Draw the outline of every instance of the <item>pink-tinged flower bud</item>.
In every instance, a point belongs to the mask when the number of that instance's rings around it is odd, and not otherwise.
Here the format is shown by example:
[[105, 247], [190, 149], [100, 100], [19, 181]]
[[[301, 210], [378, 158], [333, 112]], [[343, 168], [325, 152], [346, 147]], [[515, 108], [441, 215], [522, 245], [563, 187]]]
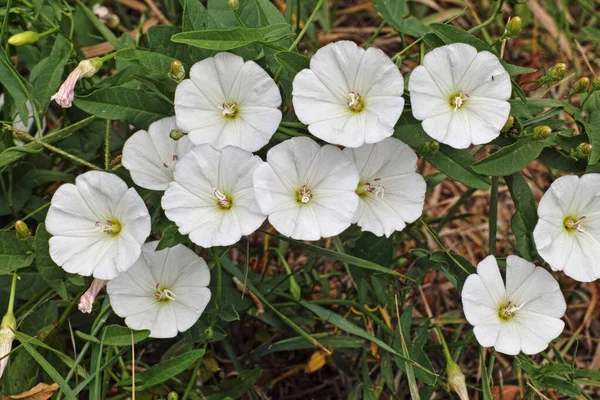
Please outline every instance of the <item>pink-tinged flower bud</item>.
[[51, 98], [51, 100], [55, 100], [57, 104], [64, 108], [68, 108], [72, 106], [72, 102], [74, 97], [74, 89], [77, 81], [83, 77], [91, 77], [102, 67], [102, 61], [97, 57], [81, 61], [77, 67], [72, 71], [56, 93]]
[[15, 337], [16, 324], [16, 320], [11, 311], [5, 315], [2, 319], [0, 327], [0, 377], [2, 376], [5, 369], [8, 363], [9, 359], [8, 355], [10, 352], [12, 347], [12, 343]]
[[110, 12], [108, 8], [99, 4], [95, 4], [92, 9], [93, 13], [103, 22], [110, 14]]
[[450, 387], [454, 390], [461, 400], [469, 400], [469, 397], [466, 384], [465, 376], [462, 372], [459, 365], [454, 362], [449, 361], [447, 365], [446, 370], [448, 377], [448, 383]]
[[93, 303], [96, 297], [100, 291], [106, 284], [107, 280], [94, 279], [91, 284], [87, 291], [80, 297], [80, 301], [78, 307], [79, 310], [83, 313], [91, 313], [93, 307]]

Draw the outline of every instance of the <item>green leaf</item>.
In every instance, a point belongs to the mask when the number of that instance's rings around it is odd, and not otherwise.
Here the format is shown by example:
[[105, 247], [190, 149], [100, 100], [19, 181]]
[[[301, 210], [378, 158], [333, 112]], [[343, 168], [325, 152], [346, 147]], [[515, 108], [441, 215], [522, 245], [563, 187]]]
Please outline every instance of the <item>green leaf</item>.
[[399, 353], [387, 344], [376, 337], [372, 336], [368, 332], [349, 321], [342, 316], [332, 311], [313, 303], [303, 300], [297, 302], [325, 321], [330, 323], [342, 330], [353, 335], [361, 337], [376, 344], [381, 348], [395, 355], [405, 361], [431, 375], [438, 376], [434, 372], [430, 371]]
[[0, 82], [2, 82], [3, 90], [9, 93], [13, 97], [17, 111], [22, 121], [29, 121], [29, 112], [26, 103], [32, 90], [29, 84], [23, 80], [10, 61], [3, 47], [0, 50]]
[[36, 266], [39, 273], [42, 278], [63, 300], [69, 301], [70, 297], [67, 291], [64, 281], [67, 273], [53, 261], [49, 254], [49, 240], [51, 236], [47, 231], [43, 223], [38, 226], [36, 231], [35, 240]]
[[532, 192], [527, 182], [520, 173], [515, 173], [510, 176], [506, 176], [505, 180], [508, 186], [509, 190], [517, 211], [523, 215], [523, 219], [527, 228], [532, 232], [538, 221], [536, 203]]
[[21, 343], [21, 344], [25, 349], [38, 363], [46, 372], [59, 387], [65, 396], [66, 399], [71, 400], [77, 400], [76, 396], [69, 385], [62, 377], [60, 373], [29, 343], [26, 336], [17, 331], [15, 333], [16, 337]]
[[600, 111], [596, 110], [591, 112], [588, 118], [588, 123], [586, 131], [590, 140], [590, 143], [593, 145], [592, 152], [589, 157], [589, 164], [596, 164], [600, 159]]
[[435, 23], [429, 26], [432, 31], [446, 44], [461, 43], [469, 44], [476, 48], [479, 51], [490, 51], [490, 47], [486, 43], [470, 34], [469, 32], [456, 28], [450, 25]]
[[513, 65], [507, 63], [502, 60], [500, 60], [501, 63], [507, 72], [510, 76], [515, 76], [519, 75], [532, 73], [537, 71], [536, 69], [524, 67]]
[[110, 87], [97, 90], [89, 95], [75, 98], [74, 103], [79, 109], [94, 115], [100, 118], [114, 120], [125, 120], [137, 127], [142, 128], [146, 128], [153, 122], [159, 119], [173, 115], [172, 106], [162, 98], [155, 94], [144, 90], [131, 89], [123, 87]]
[[[31, 152], [34, 152], [42, 148], [41, 144], [31, 142], [19, 147], [11, 147], [4, 150], [0, 155], [0, 168], [13, 163]], [[95, 119], [95, 116], [91, 116], [83, 120], [77, 122], [62, 129], [55, 131], [44, 136], [40, 140], [43, 142], [50, 144], [64, 139], [69, 136], [74, 132], [86, 126]]]
[[[142, 391], [161, 383], [178, 375], [183, 372], [204, 355], [204, 349], [199, 349], [188, 351], [178, 356], [155, 365], [143, 372], [136, 374], [136, 391]], [[131, 378], [127, 378], [119, 382], [116, 386], [121, 387], [131, 385]]]
[[0, 231], [0, 275], [10, 274], [14, 271], [31, 265], [35, 257], [29, 248], [27, 241], [17, 239], [14, 231]]
[[[279, 352], [300, 350], [307, 349], [314, 349], [314, 346], [306, 341], [304, 337], [293, 337], [295, 338], [286, 339], [273, 343], [267, 343], [257, 348], [253, 354], [253, 358], [257, 359], [272, 353]], [[363, 339], [350, 336], [340, 335], [331, 335], [328, 333], [319, 333], [311, 335], [316, 339], [324, 346], [328, 348], [362, 348], [366, 342]]]
[[230, 50], [245, 46], [253, 43], [266, 44], [272, 43], [292, 36], [289, 24], [276, 24], [262, 28], [250, 28], [242, 27], [230, 29], [186, 32], [176, 34], [170, 39], [176, 43], [183, 43], [203, 49], [218, 50]]
[[182, 27], [183, 31], [198, 31], [216, 28], [216, 25], [212, 17], [201, 2], [197, 0], [183, 0], [183, 8]]
[[397, 32], [406, 34], [415, 37], [419, 37], [427, 34], [431, 31], [429, 28], [412, 16], [405, 18], [409, 13], [408, 5], [406, 0], [375, 0], [374, 2], [377, 13]]
[[118, 52], [116, 58], [119, 60], [129, 61], [141, 66], [149, 75], [156, 75], [167, 76], [170, 69], [170, 65], [175, 59], [169, 56], [154, 52], [134, 49], [128, 49]]
[[61, 83], [65, 65], [68, 62], [72, 46], [68, 39], [62, 35], [57, 35], [52, 48], [50, 55], [42, 60], [31, 70], [29, 78], [33, 85], [33, 93], [34, 97], [39, 103], [41, 112], [45, 110], [51, 102], [50, 98], [57, 90]]
[[89, 342], [100, 345], [102, 343], [99, 339], [92, 335], [84, 333], [80, 331], [75, 331], [76, 336], [88, 342]]
[[109, 43], [116, 49], [121, 47], [119, 42], [117, 38], [111, 30], [97, 18], [95, 14], [84, 4], [79, 0], [77, 0], [77, 4], [78, 4], [83, 13], [92, 24]]
[[221, 319], [227, 322], [234, 322], [232, 321], [240, 320], [240, 317], [233, 304], [225, 304], [220, 310], [219, 308], [218, 314]]
[[133, 330], [130, 328], [118, 325], [109, 325], [104, 330], [102, 338], [102, 342], [104, 345], [115, 346], [131, 346], [132, 342], [132, 333], [133, 335], [133, 343], [136, 344], [149, 337], [150, 333], [150, 330]]
[[484, 175], [495, 176], [510, 175], [522, 170], [531, 162], [538, 158], [543, 149], [549, 145], [548, 141], [537, 140], [532, 137], [525, 137], [518, 140], [511, 145], [502, 148], [498, 151], [472, 165], [472, 169], [476, 172]]
[[305, 56], [298, 53], [287, 51], [283, 51], [275, 54], [275, 57], [281, 66], [293, 77], [299, 72], [304, 69], [309, 67], [309, 59]]
[[252, 370], [245, 370], [241, 371], [238, 378], [230, 380], [226, 380], [219, 385], [219, 389], [216, 393], [204, 396], [205, 400], [216, 400], [239, 399], [254, 386], [263, 371], [259, 369], [254, 369]]
[[179, 244], [187, 242], [187, 237], [180, 234], [178, 228], [175, 224], [171, 224], [166, 227], [162, 233], [162, 236], [157, 246], [156, 251], [159, 251], [168, 248], [173, 247]]
[[395, 128], [394, 136], [400, 139], [417, 151], [419, 155], [447, 176], [468, 186], [477, 189], [487, 189], [491, 185], [489, 177], [481, 175], [473, 171], [470, 167], [475, 161], [468, 151], [455, 149], [440, 143], [438, 151], [432, 152], [425, 149], [424, 146], [427, 142], [433, 140], [423, 130], [420, 122], [415, 119], [410, 112], [404, 112]]
[[362, 268], [373, 271], [396, 276], [405, 279], [411, 280], [410, 278], [392, 269], [384, 267], [369, 261], [363, 260], [357, 257], [327, 249], [307, 243], [293, 239], [277, 234], [268, 232], [268, 234], [284, 241], [291, 243], [295, 246], [308, 249], [320, 255], [324, 256]]

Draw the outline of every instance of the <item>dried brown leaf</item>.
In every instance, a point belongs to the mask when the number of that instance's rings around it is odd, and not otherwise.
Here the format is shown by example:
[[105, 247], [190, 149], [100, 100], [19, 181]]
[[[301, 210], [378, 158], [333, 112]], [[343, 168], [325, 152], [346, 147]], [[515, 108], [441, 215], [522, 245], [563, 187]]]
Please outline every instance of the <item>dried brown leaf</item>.
[[17, 395], [2, 395], [2, 400], [46, 400], [50, 398], [60, 387], [55, 383], [51, 385], [48, 385], [44, 383], [39, 383], [31, 389], [27, 391]]

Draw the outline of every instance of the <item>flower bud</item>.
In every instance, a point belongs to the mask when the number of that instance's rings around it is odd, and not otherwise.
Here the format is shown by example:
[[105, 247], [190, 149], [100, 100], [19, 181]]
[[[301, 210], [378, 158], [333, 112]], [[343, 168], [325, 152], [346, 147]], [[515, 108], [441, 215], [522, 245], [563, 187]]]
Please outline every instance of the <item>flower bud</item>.
[[570, 156], [575, 159], [580, 159], [588, 157], [591, 153], [593, 149], [593, 145], [589, 143], [583, 143], [579, 144], [575, 150], [572, 150]]
[[175, 81], [179, 82], [185, 78], [185, 69], [181, 62], [178, 60], [174, 60], [170, 65], [169, 73], [168, 74], [169, 78]]
[[518, 16], [514, 16], [516, 17], [511, 18], [509, 22], [507, 23], [506, 28], [507, 36], [512, 37], [519, 35], [522, 30], [522, 19]]
[[179, 398], [178, 393], [173, 391], [169, 393], [167, 397], [167, 400], [178, 400]]
[[459, 365], [454, 362], [449, 360], [449, 361], [446, 367], [446, 371], [448, 376], [448, 383], [451, 389], [455, 391], [461, 400], [469, 400], [465, 377], [461, 370]]
[[14, 331], [16, 330], [16, 320], [12, 312], [5, 314], [0, 325], [0, 377], [2, 376], [5, 369], [8, 363], [9, 357], [7, 356], [10, 352], [12, 347], [12, 343], [15, 337]]
[[21, 240], [27, 240], [30, 236], [30, 232], [28, 227], [26, 223], [21, 220], [17, 220], [15, 224], [16, 237]]
[[85, 77], [91, 77], [97, 73], [100, 69], [103, 63], [98, 56], [94, 58], [83, 60], [78, 64], [78, 68], [81, 68], [82, 76]]
[[552, 133], [552, 129], [548, 126], [539, 126], [534, 128], [533, 135], [534, 139], [540, 140], [544, 140], [548, 138]]
[[181, 139], [181, 138], [185, 136], [185, 134], [181, 131], [183, 130], [176, 128], [178, 129], [175, 129], [171, 130], [170, 134], [170, 138], [176, 141]]
[[204, 336], [206, 340], [210, 340], [213, 336], [213, 331], [212, 327], [208, 326], [204, 331]]
[[515, 119], [513, 115], [509, 115], [508, 119], [507, 120], [501, 130], [502, 133], [506, 132], [514, 125]]
[[239, 0], [227, 0], [227, 3], [230, 9], [235, 12], [239, 9]]
[[582, 77], [575, 83], [571, 91], [571, 94], [578, 94], [588, 92], [590, 89], [590, 82], [589, 78], [585, 77]]
[[74, 89], [77, 81], [83, 77], [90, 77], [100, 70], [103, 63], [98, 56], [93, 58], [81, 61], [78, 65], [69, 75], [60, 87], [57, 93], [52, 96], [50, 100], [55, 100], [61, 107], [66, 108], [71, 107], [74, 96]]
[[91, 313], [95, 299], [98, 294], [102, 288], [106, 285], [107, 281], [106, 280], [94, 279], [91, 284], [87, 291], [80, 297], [80, 301], [78, 307], [79, 310], [83, 313]]
[[429, 141], [424, 144], [424, 150], [427, 152], [435, 152], [439, 150], [439, 142], [432, 140], [433, 141]]
[[548, 72], [540, 79], [540, 83], [544, 84], [546, 83], [559, 81], [564, 78], [567, 67], [565, 63], [557, 63], [557, 64], [549, 68]]
[[119, 27], [120, 25], [120, 19], [118, 15], [110, 13], [106, 19], [105, 25], [112, 29], [115, 29]]
[[600, 90], [600, 77], [598, 77], [594, 79], [592, 83], [592, 90]]
[[35, 43], [41, 37], [38, 33], [31, 31], [26, 31], [11, 36], [8, 40], [9, 45], [18, 46], [27, 45]]

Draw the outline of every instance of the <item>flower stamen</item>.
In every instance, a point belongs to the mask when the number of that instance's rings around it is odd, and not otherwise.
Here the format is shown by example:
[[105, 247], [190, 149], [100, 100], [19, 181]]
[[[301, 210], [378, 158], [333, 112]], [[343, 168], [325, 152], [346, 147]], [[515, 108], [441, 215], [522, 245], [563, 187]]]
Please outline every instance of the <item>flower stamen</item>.
[[231, 206], [231, 202], [229, 198], [217, 189], [213, 187], [213, 192], [215, 196], [217, 199], [217, 205], [222, 209], [229, 209]]
[[236, 102], [233, 102], [229, 104], [228, 103], [224, 103], [219, 107], [222, 111], [222, 113], [223, 117], [228, 118], [233, 118], [237, 115], [238, 111], [237, 104]]
[[[368, 193], [374, 193], [375, 197], [379, 197], [380, 194], [383, 200], [385, 193], [385, 187], [380, 184], [375, 184], [368, 182], [363, 183], [365, 184], [360, 184], [360, 182], [356, 192], [359, 196], [364, 197]], [[380, 178], [375, 178], [372, 182], [377, 182], [381, 180]]]
[[361, 95], [355, 92], [349, 92], [349, 98], [346, 102], [350, 110], [357, 113], [362, 111], [364, 107], [364, 101], [361, 96]]
[[517, 311], [518, 311], [523, 308], [526, 303], [524, 301], [520, 306], [516, 306], [511, 303], [513, 302], [509, 302], [502, 306], [501, 306], [498, 312], [499, 317], [503, 320], [509, 320], [515, 317]]
[[576, 217], [569, 216], [564, 219], [564, 220], [563, 224], [566, 230], [570, 232], [574, 232], [575, 231], [582, 233], [586, 231], [581, 227], [582, 220], [586, 218], [585, 216], [580, 217], [582, 218], [576, 219]]
[[118, 235], [122, 229], [122, 224], [118, 220], [112, 219], [114, 220], [107, 220], [103, 223], [98, 220], [95, 224], [99, 231], [113, 237]]
[[307, 188], [307, 185], [303, 185], [298, 191], [297, 196], [297, 201], [301, 202], [301, 203], [305, 204], [309, 203], [312, 198], [312, 193], [311, 189]]
[[162, 287], [161, 289], [160, 284], [159, 282], [156, 286], [155, 297], [157, 301], [163, 302], [174, 301], [176, 300], [176, 296], [174, 292], [167, 288]]
[[452, 94], [449, 99], [449, 104], [453, 107], [453, 111], [455, 112], [464, 105], [465, 102], [470, 96], [461, 90], [460, 92]]

